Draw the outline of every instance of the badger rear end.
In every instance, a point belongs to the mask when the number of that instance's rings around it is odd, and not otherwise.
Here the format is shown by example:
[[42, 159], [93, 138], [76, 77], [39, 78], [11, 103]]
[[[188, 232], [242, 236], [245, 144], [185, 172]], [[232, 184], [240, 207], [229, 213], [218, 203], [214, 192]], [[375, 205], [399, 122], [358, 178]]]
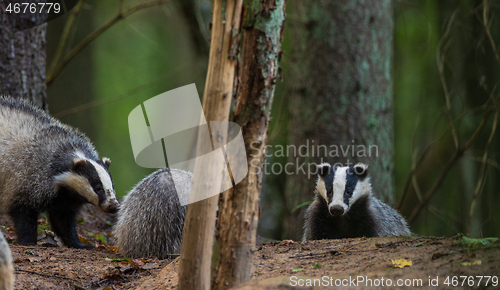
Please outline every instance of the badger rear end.
[[8, 98], [0, 98], [0, 212], [9, 214], [14, 222], [18, 241], [21, 245], [36, 244], [37, 232], [37, 220], [40, 213], [47, 212], [53, 230], [67, 246], [78, 248], [92, 248], [80, 242], [76, 231], [76, 215], [83, 204], [90, 203], [107, 212], [115, 212], [118, 207], [109, 170], [110, 159], [100, 158], [88, 138], [79, 131], [61, 123], [27, 102]]

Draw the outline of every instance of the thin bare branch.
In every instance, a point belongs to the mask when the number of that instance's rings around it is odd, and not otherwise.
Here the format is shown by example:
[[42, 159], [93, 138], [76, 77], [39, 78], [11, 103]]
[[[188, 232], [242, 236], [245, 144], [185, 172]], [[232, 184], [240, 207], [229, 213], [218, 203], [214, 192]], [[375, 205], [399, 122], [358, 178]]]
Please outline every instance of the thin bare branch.
[[[414, 171], [417, 165], [418, 147], [414, 149], [415, 144], [416, 134], [418, 127], [420, 119], [418, 115], [417, 119], [413, 133], [413, 140], [412, 145], [413, 149], [412, 158], [412, 171]], [[420, 202], [422, 202], [422, 196], [420, 188], [417, 180], [416, 175], [412, 175], [412, 183], [416, 194]]]
[[428, 191], [424, 197], [423, 201], [417, 205], [408, 219], [408, 223], [413, 223], [418, 216], [422, 209], [427, 205], [430, 200], [434, 195], [439, 187], [440, 187], [446, 176], [457, 160], [459, 160], [466, 150], [468, 150], [473, 143], [477, 138], [484, 128], [487, 123], [492, 112], [488, 110], [485, 115], [480, 125], [476, 129], [463, 148], [459, 147], [450, 159], [441, 172], [437, 179], [433, 185]]
[[[429, 153], [430, 153], [432, 148], [442, 139], [446, 136], [446, 134], [451, 127], [452, 124], [449, 124], [447, 128], [444, 131], [444, 133], [433, 141], [431, 143], [425, 150], [416, 165], [412, 170], [409, 175], [405, 184], [405, 188], [404, 188], [402, 196], [399, 201], [397, 205], [397, 209], [401, 209], [407, 196], [410, 191], [409, 190], [412, 183], [413, 177], [416, 173]], [[491, 107], [490, 102], [495, 104], [495, 100], [491, 95], [489, 99], [485, 104], [481, 105], [461, 114], [455, 119], [454, 123], [462, 119], [466, 116], [470, 114], [486, 110]], [[499, 95], [496, 97], [500, 97], [500, 93]]]
[[[412, 183], [416, 194], [420, 202], [423, 202], [423, 198], [421, 192], [416, 176], [417, 175], [412, 175]], [[412, 171], [415, 169], [416, 165], [416, 158], [417, 152], [415, 151], [412, 155]]]
[[65, 48], [68, 37], [70, 31], [73, 26], [74, 20], [76, 16], [81, 10], [84, 4], [85, 0], [82, 0], [78, 2], [78, 3], [71, 11], [65, 24], [65, 26], [61, 35], [57, 49], [49, 68], [49, 73], [54, 70]]
[[491, 132], [488, 140], [485, 147], [482, 160], [483, 162], [480, 170], [479, 177], [474, 193], [472, 197], [469, 213], [469, 224], [468, 229], [469, 235], [472, 231], [472, 223], [474, 216], [474, 209], [478, 198], [482, 188], [483, 188], [483, 184], [486, 171], [486, 165], [487, 165], [486, 161], [488, 157], [488, 149], [494, 137], [497, 125], [499, 112], [496, 112], [494, 118]]
[[[47, 85], [50, 85], [53, 81], [61, 72], [67, 65], [79, 52], [116, 23], [121, 20], [125, 18], [138, 11], [148, 8], [164, 4], [172, 0], [153, 0], [151, 1], [141, 3], [129, 8], [122, 12], [118, 11], [117, 15], [99, 28], [90, 34], [86, 37], [67, 54], [63, 59], [61, 63], [56, 66], [52, 71], [50, 71], [46, 78]], [[119, 8], [119, 10], [123, 8]]]
[[54, 117], [61, 119], [62, 118], [82, 112], [102, 105], [120, 100], [130, 96], [141, 91], [161, 82], [162, 82], [169, 77], [180, 72], [181, 71], [187, 68], [187, 66], [184, 66], [171, 71], [169, 73], [165, 74], [158, 78], [148, 83], [140, 85], [122, 94], [117, 95], [109, 98], [97, 100], [90, 102], [65, 110], [55, 113]]
[[[442, 220], [448, 227], [452, 228], [454, 232], [460, 232], [459, 230], [454, 224], [458, 223], [459, 221], [455, 218], [442, 212], [440, 209], [432, 205], [428, 205], [428, 210], [438, 218]], [[449, 219], [453, 221], [451, 221], [447, 220]]]
[[500, 66], [500, 57], [494, 40], [491, 34], [490, 28], [491, 26], [491, 21], [488, 21], [488, 8], [489, 10], [488, 2], [487, 0], [483, 0], [483, 24], [485, 28], [486, 33], [491, 44], [495, 56]]
[[500, 164], [497, 162], [489, 158], [485, 160], [484, 161], [482, 156], [478, 156], [468, 155], [465, 157], [471, 160], [476, 161], [477, 161], [481, 163], [485, 163], [490, 166], [500, 171]]
[[444, 54], [450, 45], [451, 42], [444, 43], [448, 40], [448, 37], [453, 23], [458, 11], [457, 8], [451, 16], [444, 34], [440, 40], [437, 46], [436, 57], [437, 65], [444, 93], [446, 104], [446, 109], [445, 109], [448, 120], [451, 126], [451, 130], [455, 145], [455, 149], [459, 147], [459, 142], [457, 133], [455, 128], [452, 123], [451, 106], [451, 100], [444, 73], [444, 67], [445, 59]]

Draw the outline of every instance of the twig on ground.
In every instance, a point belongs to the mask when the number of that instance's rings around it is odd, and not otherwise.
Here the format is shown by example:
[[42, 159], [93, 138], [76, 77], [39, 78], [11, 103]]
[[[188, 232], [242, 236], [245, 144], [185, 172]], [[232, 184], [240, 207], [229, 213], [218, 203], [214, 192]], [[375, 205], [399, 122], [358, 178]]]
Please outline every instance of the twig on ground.
[[69, 280], [74, 282], [78, 282], [78, 280], [72, 278], [56, 275], [51, 275], [39, 272], [26, 270], [20, 269], [16, 269], [15, 272], [21, 272], [29, 274], [32, 274], [49, 278], [53, 278], [60, 279]]

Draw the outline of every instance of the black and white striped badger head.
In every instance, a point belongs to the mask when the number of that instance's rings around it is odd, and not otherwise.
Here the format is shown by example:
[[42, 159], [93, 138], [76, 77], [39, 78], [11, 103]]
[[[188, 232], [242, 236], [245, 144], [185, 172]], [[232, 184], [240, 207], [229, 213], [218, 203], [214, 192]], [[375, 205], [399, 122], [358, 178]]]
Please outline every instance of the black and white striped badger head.
[[55, 176], [54, 181], [56, 193], [61, 189], [72, 190], [89, 202], [106, 212], [113, 213], [118, 210], [119, 204], [116, 198], [110, 173], [108, 171], [111, 160], [106, 158], [96, 160], [86, 157], [83, 153], [78, 152], [75, 157], [66, 168], [67, 170], [60, 174]]
[[350, 167], [346, 167], [332, 166], [327, 163], [318, 164], [318, 179], [316, 189], [319, 195], [324, 198], [328, 206], [329, 213], [333, 216], [341, 216], [346, 215], [353, 204], [362, 197], [366, 197], [370, 196], [372, 191], [369, 177], [367, 177], [368, 169], [367, 165], [360, 163]]

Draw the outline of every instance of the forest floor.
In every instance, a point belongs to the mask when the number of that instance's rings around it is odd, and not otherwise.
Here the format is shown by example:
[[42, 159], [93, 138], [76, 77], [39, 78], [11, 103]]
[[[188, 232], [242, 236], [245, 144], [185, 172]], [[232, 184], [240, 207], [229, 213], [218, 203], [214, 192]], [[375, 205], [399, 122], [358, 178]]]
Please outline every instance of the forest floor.
[[[429, 237], [383, 237], [299, 242], [289, 241], [280, 241], [258, 244], [254, 256], [254, 277], [252, 281], [234, 289], [322, 289], [356, 287], [385, 286], [381, 288], [408, 288], [404, 285], [419, 286], [425, 288], [442, 289], [450, 287], [474, 285], [474, 289], [484, 289], [489, 275], [496, 277], [488, 280], [488, 288], [499, 288], [500, 264], [500, 246], [498, 242], [488, 246], [464, 246], [459, 238]], [[77, 250], [58, 245], [58, 241], [52, 237], [45, 217], [39, 218], [39, 241], [37, 246], [18, 246], [15, 242], [10, 245], [14, 256], [16, 280], [16, 289], [176, 289], [177, 283], [178, 259], [161, 260], [150, 258], [125, 261], [113, 246], [110, 226], [114, 221], [114, 216], [102, 213], [92, 207], [86, 207], [80, 215], [78, 229], [79, 235], [87, 242], [96, 246], [95, 250]], [[11, 243], [15, 238], [11, 222], [7, 216], [0, 216], [0, 229]], [[398, 267], [397, 261], [404, 263]], [[394, 287], [401, 283], [403, 287]]]

